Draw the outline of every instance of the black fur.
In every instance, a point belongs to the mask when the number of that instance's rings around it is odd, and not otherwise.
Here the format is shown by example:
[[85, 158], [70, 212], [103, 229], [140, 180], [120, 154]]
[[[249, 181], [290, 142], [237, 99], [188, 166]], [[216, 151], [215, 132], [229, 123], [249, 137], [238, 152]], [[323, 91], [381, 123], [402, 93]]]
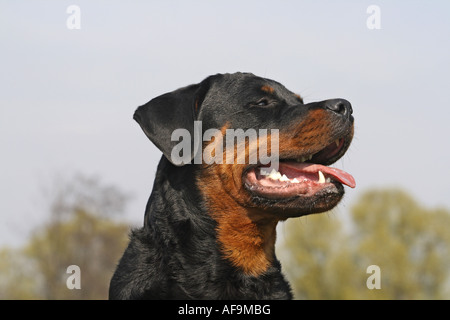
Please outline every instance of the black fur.
[[[229, 121], [234, 128], [276, 128], [284, 126], [295, 118], [302, 118], [308, 108], [301, 100], [275, 81], [261, 78], [248, 74], [237, 73], [230, 75], [218, 75], [210, 77], [199, 84], [179, 89], [154, 99], [136, 111], [135, 117], [147, 135], [164, 153], [158, 166], [155, 180], [145, 213], [144, 226], [131, 232], [129, 244], [111, 280], [109, 295], [109, 299], [292, 299], [290, 286], [282, 275], [279, 261], [274, 257], [272, 263], [264, 273], [257, 276], [246, 274], [224, 258], [217, 236], [217, 223], [208, 211], [208, 206], [196, 184], [202, 165], [189, 164], [183, 165], [174, 165], [169, 153], [175, 143], [170, 140], [170, 133], [177, 128], [185, 128], [191, 132], [193, 120], [203, 120], [204, 129], [219, 128]], [[268, 109], [256, 111], [247, 103], [259, 99], [260, 92], [255, 91], [255, 87], [260, 88], [263, 84], [268, 84], [275, 89], [280, 100], [286, 105], [285, 109], [272, 110]], [[311, 103], [310, 109], [318, 107]], [[242, 115], [252, 112], [248, 117]]]
[[193, 173], [189, 166], [176, 167], [162, 156], [153, 188], [146, 210], [145, 223], [143, 228], [132, 231], [129, 244], [111, 281], [110, 299], [292, 299], [289, 286], [280, 272], [280, 265], [278, 260], [263, 277], [254, 277], [244, 275], [222, 258], [215, 236], [215, 222], [206, 212], [199, 196], [193, 188]]

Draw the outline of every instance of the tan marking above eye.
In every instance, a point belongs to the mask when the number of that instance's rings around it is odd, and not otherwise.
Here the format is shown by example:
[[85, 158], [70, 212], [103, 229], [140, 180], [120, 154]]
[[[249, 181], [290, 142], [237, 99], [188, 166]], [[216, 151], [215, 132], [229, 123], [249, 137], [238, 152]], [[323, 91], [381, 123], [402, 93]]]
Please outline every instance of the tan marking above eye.
[[274, 88], [272, 88], [272, 87], [268, 85], [265, 85], [261, 87], [261, 90], [267, 93], [272, 94], [274, 93]]

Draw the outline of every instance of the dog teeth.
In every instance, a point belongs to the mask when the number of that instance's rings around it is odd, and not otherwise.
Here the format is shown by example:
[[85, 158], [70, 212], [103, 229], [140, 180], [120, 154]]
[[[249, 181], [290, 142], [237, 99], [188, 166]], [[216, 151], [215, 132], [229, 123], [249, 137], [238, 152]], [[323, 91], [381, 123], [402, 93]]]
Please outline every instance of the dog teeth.
[[322, 184], [326, 182], [325, 178], [322, 172], [319, 170], [318, 172], [319, 178], [318, 183]]
[[311, 159], [312, 158], [312, 154], [311, 156], [304, 156], [296, 159], [296, 162], [302, 163], [306, 161]]
[[340, 143], [340, 139], [338, 139], [335, 141], [336, 147], [339, 147]]
[[[269, 173], [266, 169], [267, 168], [260, 168], [260, 175], [264, 176], [272, 180], [283, 182], [289, 182], [295, 184], [302, 183], [296, 178], [290, 179], [284, 174], [282, 174], [274, 169]], [[331, 180], [328, 176], [326, 179], [324, 175], [319, 169], [318, 174], [318, 183], [321, 184], [327, 183], [331, 183]], [[307, 182], [308, 180], [303, 178], [302, 182]]]
[[280, 180], [281, 176], [282, 177], [280, 172], [276, 171], [277, 170], [273, 169], [272, 170], [268, 176], [268, 178], [269, 178], [273, 180]]
[[[265, 170], [262, 170], [266, 168], [260, 168], [260, 174], [272, 180], [283, 182], [289, 182], [295, 184], [302, 183], [296, 178], [290, 179], [284, 174], [282, 174], [274, 169], [269, 173]], [[319, 175], [318, 183], [322, 184], [331, 182], [331, 178], [325, 178], [324, 174], [320, 171], [318, 171], [318, 177]], [[304, 178], [302, 182], [306, 182], [309, 180]]]
[[302, 163], [308, 161], [306, 160], [311, 160], [314, 155], [315, 154], [312, 154], [308, 156], [305, 156], [295, 159], [296, 162]]
[[283, 175], [279, 172], [274, 169], [269, 173], [266, 172], [268, 171], [264, 171], [261, 169], [260, 171], [261, 175], [265, 175], [268, 178], [273, 180], [277, 180], [281, 182], [300, 183], [297, 178], [291, 179], [289, 179], [284, 173]]

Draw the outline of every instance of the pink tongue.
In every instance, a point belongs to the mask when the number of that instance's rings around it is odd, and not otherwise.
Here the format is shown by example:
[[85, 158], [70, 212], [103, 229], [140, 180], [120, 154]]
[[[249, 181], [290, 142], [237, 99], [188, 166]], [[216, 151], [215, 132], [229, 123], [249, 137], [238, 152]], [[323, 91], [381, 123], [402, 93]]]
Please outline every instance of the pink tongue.
[[288, 170], [300, 173], [317, 173], [320, 171], [325, 174], [331, 176], [341, 183], [346, 185], [354, 189], [356, 185], [355, 180], [352, 175], [342, 170], [317, 164], [304, 163], [290, 162], [279, 162], [280, 167], [279, 172]]

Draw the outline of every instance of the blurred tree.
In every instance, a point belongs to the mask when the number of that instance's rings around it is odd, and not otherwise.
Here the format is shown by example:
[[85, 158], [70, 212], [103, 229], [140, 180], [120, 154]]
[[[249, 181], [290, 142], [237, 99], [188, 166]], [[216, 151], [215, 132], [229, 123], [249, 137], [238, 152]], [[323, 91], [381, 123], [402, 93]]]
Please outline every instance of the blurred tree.
[[[118, 261], [125, 248], [127, 241], [128, 226], [95, 216], [81, 209], [77, 209], [70, 220], [62, 222], [56, 221], [52, 222], [32, 237], [26, 251], [27, 256], [34, 260], [41, 279], [41, 298], [46, 299], [106, 299], [108, 295], [109, 282]], [[81, 289], [68, 289], [66, 281], [72, 273], [67, 273], [67, 268], [71, 265], [77, 265], [81, 271]]]
[[[326, 213], [324, 214], [307, 216], [296, 219], [290, 219], [285, 224], [285, 235], [280, 256], [283, 261], [283, 267], [293, 287], [294, 295], [297, 299], [335, 299], [339, 298], [339, 289], [334, 282], [336, 282], [336, 278], [329, 275], [330, 268], [336, 259], [338, 254], [343, 252], [344, 241], [345, 239], [340, 221], [333, 215]], [[335, 271], [346, 275], [345, 266], [342, 265]], [[336, 290], [330, 289], [336, 287]]]
[[[299, 299], [309, 298], [318, 299], [437, 299], [448, 298], [448, 282], [450, 277], [450, 214], [448, 210], [440, 209], [432, 210], [424, 209], [405, 193], [399, 190], [374, 190], [364, 193], [351, 211], [352, 224], [349, 232], [345, 233], [339, 222], [325, 214], [309, 216], [286, 222], [286, 233], [281, 258], [285, 261], [284, 268], [293, 286], [295, 297]], [[371, 275], [366, 269], [371, 265], [377, 265], [380, 269], [381, 289], [369, 289], [365, 283]]]
[[21, 249], [14, 249], [5, 247], [5, 248], [0, 249], [0, 300], [11, 299], [35, 299], [38, 295], [37, 291], [39, 286], [38, 280], [31, 260], [26, 257]]
[[379, 265], [381, 272], [381, 290], [368, 290], [367, 298], [402, 299], [444, 299], [445, 286], [450, 274], [450, 213], [442, 209], [431, 210], [421, 207], [412, 197], [400, 190], [374, 190], [364, 194], [352, 210], [352, 216], [355, 226], [352, 242], [356, 243], [355, 252], [358, 258], [358, 264], [366, 266], [372, 264]]
[[79, 174], [69, 180], [60, 176], [56, 176], [53, 182], [48, 185], [41, 187], [46, 206], [50, 212], [50, 219], [53, 221], [63, 219], [68, 217], [79, 208], [100, 217], [111, 218], [124, 212], [129, 196], [112, 185], [107, 185], [101, 182], [100, 178], [93, 176], [87, 176]]
[[[6, 249], [0, 250], [0, 273], [5, 274], [0, 279], [0, 298], [7, 299], [106, 299], [108, 295], [109, 282], [119, 259], [123, 252], [127, 243], [128, 225], [114, 220], [113, 216], [123, 212], [128, 197], [114, 187], [104, 185], [97, 179], [78, 176], [73, 179], [51, 186], [56, 190], [49, 195], [49, 219], [44, 225], [36, 229], [24, 249]], [[67, 279], [73, 274], [67, 272], [67, 268], [72, 265], [77, 265], [80, 269], [81, 289], [69, 289], [66, 284]]]

